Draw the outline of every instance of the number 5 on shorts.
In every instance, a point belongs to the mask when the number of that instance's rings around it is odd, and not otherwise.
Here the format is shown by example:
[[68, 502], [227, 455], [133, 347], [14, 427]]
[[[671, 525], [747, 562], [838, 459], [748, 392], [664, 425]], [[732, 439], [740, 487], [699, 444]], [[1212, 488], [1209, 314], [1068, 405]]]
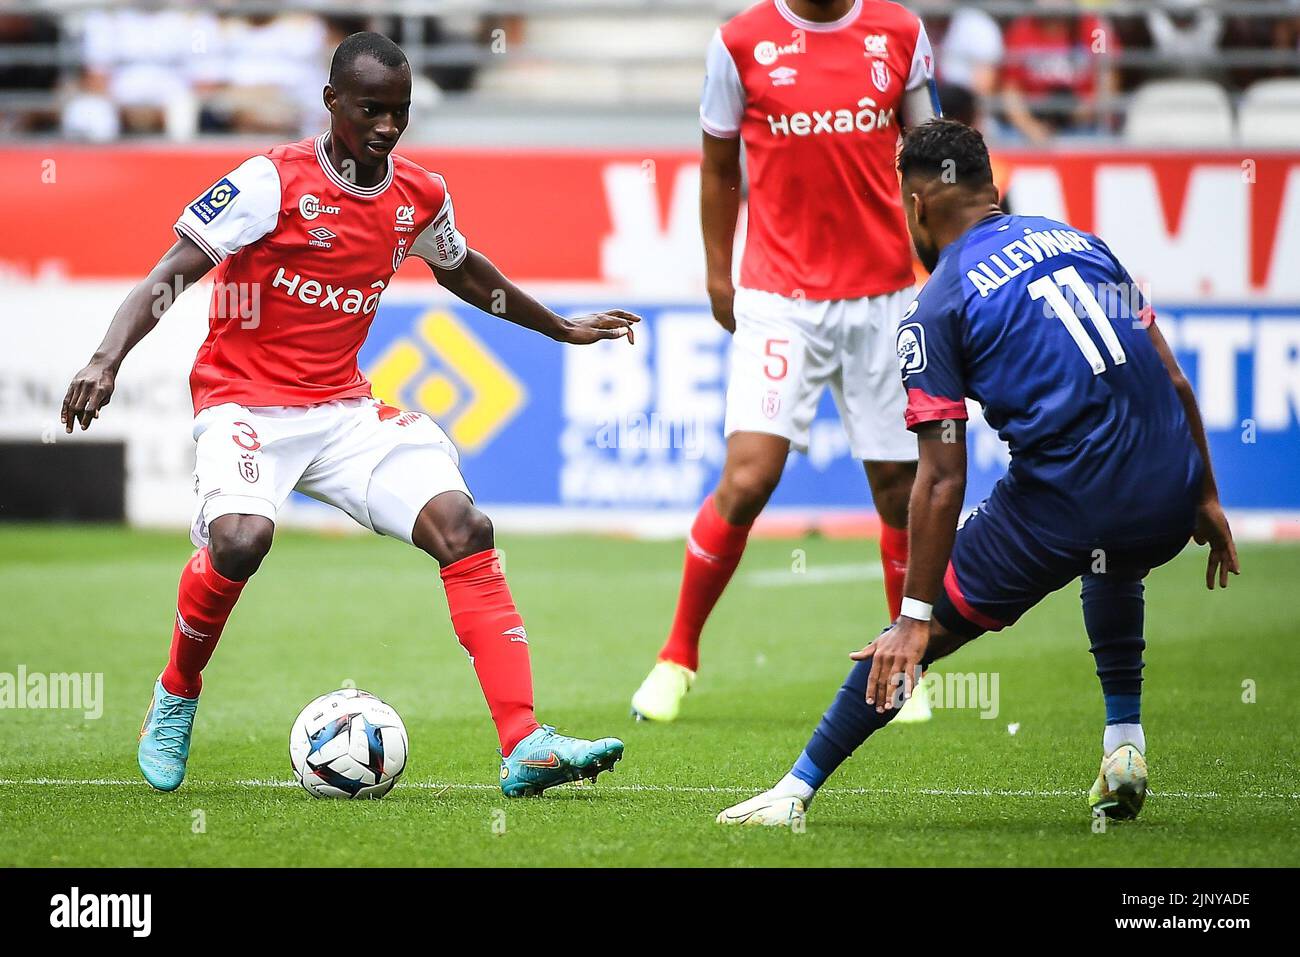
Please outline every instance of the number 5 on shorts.
[[[784, 379], [788, 373], [788, 357], [776, 348], [779, 347], [788, 347], [790, 340], [770, 338], [766, 342], [764, 353], [768, 360], [765, 364], [764, 369], [765, 373], [770, 380], [778, 381]], [[774, 371], [773, 366], [775, 361], [778, 371]]]

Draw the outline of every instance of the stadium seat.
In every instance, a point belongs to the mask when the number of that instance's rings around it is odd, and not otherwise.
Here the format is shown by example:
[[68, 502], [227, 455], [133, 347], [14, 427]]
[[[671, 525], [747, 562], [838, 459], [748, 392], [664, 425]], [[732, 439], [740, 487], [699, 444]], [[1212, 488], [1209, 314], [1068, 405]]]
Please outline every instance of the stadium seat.
[[1146, 84], [1134, 93], [1129, 107], [1124, 136], [1129, 144], [1144, 146], [1189, 146], [1210, 147], [1231, 145], [1233, 138], [1233, 115], [1229, 96], [1222, 87], [1210, 80], [1157, 80]]
[[1240, 104], [1238, 116], [1238, 136], [1241, 145], [1291, 147], [1300, 146], [1300, 79], [1292, 78], [1260, 80], [1245, 91]]
[[688, 103], [697, 100], [703, 79], [705, 49], [719, 21], [713, 16], [646, 17], [629, 14], [625, 16], [536, 16], [527, 21], [523, 45], [517, 56], [505, 57], [499, 65], [490, 63], [478, 78], [477, 89], [488, 94], [522, 100], [595, 103], [666, 102]]

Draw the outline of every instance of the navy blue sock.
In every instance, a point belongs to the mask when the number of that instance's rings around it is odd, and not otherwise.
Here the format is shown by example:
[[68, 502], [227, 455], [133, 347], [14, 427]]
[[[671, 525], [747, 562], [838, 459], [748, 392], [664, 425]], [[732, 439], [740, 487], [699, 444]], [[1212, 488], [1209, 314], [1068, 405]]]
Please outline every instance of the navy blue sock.
[[1102, 689], [1105, 704], [1107, 725], [1140, 723], [1140, 711], [1144, 642], [1144, 587], [1141, 580], [1090, 574], [1083, 576], [1081, 594], [1084, 620]]
[[816, 789], [873, 733], [886, 725], [899, 712], [897, 707], [880, 714], [865, 702], [865, 691], [873, 660], [869, 658], [855, 663], [841, 688], [820, 721], [810, 740], [791, 771], [793, 775]]

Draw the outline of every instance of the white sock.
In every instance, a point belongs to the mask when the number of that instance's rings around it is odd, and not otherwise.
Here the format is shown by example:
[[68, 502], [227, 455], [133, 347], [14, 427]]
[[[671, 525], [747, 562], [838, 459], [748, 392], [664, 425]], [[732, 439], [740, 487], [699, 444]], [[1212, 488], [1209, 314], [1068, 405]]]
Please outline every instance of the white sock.
[[802, 799], [806, 805], [810, 803], [816, 792], [809, 784], [796, 777], [792, 773], [788, 773], [771, 789], [771, 793], [781, 796], [796, 796]]
[[1146, 746], [1144, 732], [1140, 723], [1107, 725], [1104, 730], [1103, 741], [1103, 754], [1108, 755], [1124, 744], [1130, 744], [1137, 748], [1139, 752], [1145, 755]]

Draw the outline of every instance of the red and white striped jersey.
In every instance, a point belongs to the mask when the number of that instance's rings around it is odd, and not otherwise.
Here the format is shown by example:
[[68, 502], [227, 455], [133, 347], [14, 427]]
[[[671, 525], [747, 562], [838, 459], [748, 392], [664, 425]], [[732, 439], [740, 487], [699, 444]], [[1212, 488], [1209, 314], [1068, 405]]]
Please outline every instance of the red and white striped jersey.
[[[746, 152], [749, 188], [747, 237], [740, 278], [741, 286], [793, 297], [821, 300], [855, 298], [893, 292], [913, 283], [912, 255], [894, 167], [905, 93], [932, 85], [935, 63], [922, 21], [898, 4], [881, 0], [857, 0], [844, 16], [833, 22], [814, 22], [797, 17], [783, 0], [763, 0], [724, 24], [711, 40], [700, 113], [703, 131], [718, 138], [742, 137]], [[939, 112], [932, 96], [923, 98], [928, 108], [923, 120]]]
[[373, 320], [382, 292], [408, 253], [445, 268], [455, 268], [467, 254], [467, 244], [456, 227], [451, 199], [443, 178], [401, 157], [390, 156], [386, 178], [371, 188], [358, 187], [334, 169], [326, 155], [325, 135], [274, 148], [246, 161], [186, 207], [173, 228], [198, 245], [217, 263], [209, 315], [209, 332], [196, 357], [190, 379], [194, 410], [232, 401], [245, 406], [303, 406], [370, 394], [370, 384], [358, 368], [357, 356]]

